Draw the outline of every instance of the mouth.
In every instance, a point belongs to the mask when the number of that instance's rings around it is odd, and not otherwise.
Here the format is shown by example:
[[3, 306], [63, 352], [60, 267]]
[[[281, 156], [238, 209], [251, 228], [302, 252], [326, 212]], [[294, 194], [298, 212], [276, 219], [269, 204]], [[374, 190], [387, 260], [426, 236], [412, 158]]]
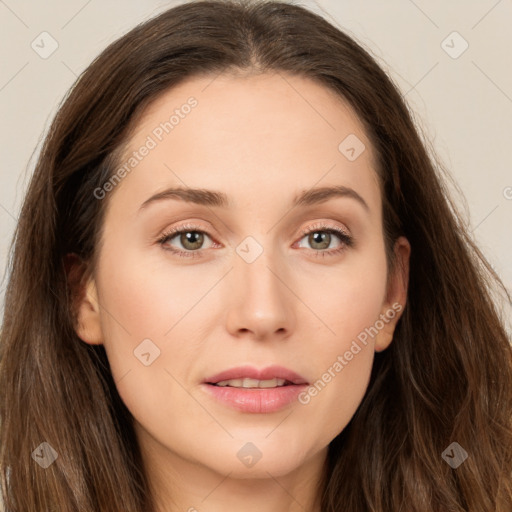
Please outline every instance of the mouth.
[[264, 389], [281, 387], [285, 386], [294, 385], [292, 382], [284, 379], [275, 378], [263, 380], [254, 379], [250, 378], [240, 378], [238, 379], [233, 379], [225, 380], [214, 383], [208, 383], [215, 386], [224, 387], [232, 387], [246, 389]]
[[285, 367], [276, 365], [271, 365], [262, 369], [258, 369], [251, 366], [243, 366], [229, 369], [207, 378], [204, 383], [222, 387], [234, 387], [247, 389], [260, 388], [272, 388], [293, 385], [309, 384], [301, 375]]
[[309, 384], [302, 376], [286, 368], [274, 365], [260, 370], [253, 367], [247, 366], [230, 369], [208, 378], [203, 381], [204, 389], [220, 403], [243, 412], [254, 413], [268, 413], [275, 412], [294, 402], [301, 391]]

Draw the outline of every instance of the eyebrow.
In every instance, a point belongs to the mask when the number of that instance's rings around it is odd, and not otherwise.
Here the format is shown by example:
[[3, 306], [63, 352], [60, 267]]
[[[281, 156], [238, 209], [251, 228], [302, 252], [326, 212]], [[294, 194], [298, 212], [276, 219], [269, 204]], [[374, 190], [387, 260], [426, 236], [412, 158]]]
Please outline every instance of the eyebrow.
[[[227, 208], [231, 204], [227, 195], [222, 192], [204, 189], [197, 189], [177, 187], [170, 188], [155, 194], [146, 200], [142, 204], [139, 211], [146, 208], [152, 203], [168, 199], [175, 199], [200, 205]], [[369, 212], [369, 207], [365, 200], [352, 188], [340, 185], [332, 187], [322, 187], [303, 191], [296, 196], [292, 202], [292, 207], [301, 206], [309, 206], [322, 203], [333, 198], [342, 197], [350, 198], [355, 200]]]

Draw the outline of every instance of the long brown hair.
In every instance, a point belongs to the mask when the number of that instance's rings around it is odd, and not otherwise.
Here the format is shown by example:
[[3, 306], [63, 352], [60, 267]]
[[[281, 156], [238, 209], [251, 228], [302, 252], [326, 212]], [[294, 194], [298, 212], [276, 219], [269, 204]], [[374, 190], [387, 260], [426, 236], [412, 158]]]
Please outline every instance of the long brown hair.
[[[74, 252], [87, 264], [87, 271], [94, 274], [107, 198], [99, 201], [93, 193], [113, 175], [119, 163], [119, 154], [144, 110], [157, 97], [186, 78], [235, 71], [250, 74], [268, 72], [290, 73], [318, 81], [352, 106], [364, 124], [375, 149], [383, 202], [383, 227], [389, 268], [394, 266], [392, 246], [398, 235], [405, 235], [412, 246], [408, 300], [390, 348], [376, 355], [368, 391], [351, 421], [329, 446], [327, 479], [322, 490], [322, 511], [492, 511], [512, 511], [512, 350], [493, 291], [500, 291], [509, 303], [510, 295], [471, 238], [466, 225], [448, 195], [439, 164], [422, 140], [400, 93], [371, 55], [347, 35], [305, 8], [280, 2], [201, 1], [179, 5], [139, 25], [105, 49], [81, 75], [61, 105], [42, 148], [22, 209], [13, 241], [0, 349], [1, 484], [7, 512], [60, 511], [151, 512], [155, 510], [129, 412], [118, 395], [103, 346], [84, 344], [74, 330], [73, 298], [64, 255]], [[46, 470], [34, 462], [33, 453], [46, 441], [59, 456]], [[468, 453], [468, 458], [454, 470], [441, 455], [455, 441]]]

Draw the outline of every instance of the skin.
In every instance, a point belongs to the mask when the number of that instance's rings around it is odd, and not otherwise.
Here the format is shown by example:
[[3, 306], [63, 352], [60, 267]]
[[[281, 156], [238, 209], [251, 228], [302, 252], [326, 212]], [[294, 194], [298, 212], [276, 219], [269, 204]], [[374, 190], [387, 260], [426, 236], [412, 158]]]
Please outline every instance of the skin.
[[[375, 351], [385, 350], [390, 345], [400, 313], [387, 323], [308, 404], [294, 402], [278, 412], [263, 414], [243, 413], [218, 402], [202, 390], [202, 379], [231, 367], [248, 364], [260, 368], [276, 363], [296, 371], [311, 383], [317, 381], [350, 346], [357, 336], [398, 303], [405, 307], [411, 246], [404, 237], [398, 240], [394, 250], [402, 265], [390, 278], [388, 287], [382, 223], [382, 205], [371, 143], [353, 110], [327, 89], [308, 79], [278, 74], [227, 76], [193, 78], [170, 90], [152, 104], [132, 134], [126, 156], [141, 147], [153, 130], [192, 95], [199, 103], [110, 193], [97, 269], [80, 296], [77, 333], [85, 343], [104, 344], [119, 394], [135, 419], [135, 428], [159, 511], [320, 511], [318, 491], [329, 443], [344, 429], [362, 400], [368, 385]], [[232, 204], [227, 208], [192, 204], [175, 199], [160, 200], [138, 211], [145, 199], [171, 186], [212, 189], [226, 193]], [[351, 187], [368, 203], [368, 212], [352, 197], [336, 197], [317, 205], [290, 207], [293, 197], [306, 189], [336, 185]], [[319, 254], [345, 245], [334, 233], [326, 249], [299, 230], [318, 231], [318, 223], [341, 228], [354, 237], [355, 244], [332, 256]], [[183, 244], [178, 235], [164, 246], [156, 240], [167, 230], [189, 223], [204, 233], [203, 245]], [[355, 161], [349, 161], [337, 148], [349, 134], [355, 134], [367, 147]], [[147, 367], [134, 356], [134, 350], [147, 337], [160, 349], [160, 355]], [[264, 249], [261, 255], [250, 264], [237, 254], [236, 248], [249, 235]], [[236, 454], [249, 441], [263, 454], [256, 464], [247, 468]], [[202, 253], [200, 258], [179, 257], [163, 247]]]

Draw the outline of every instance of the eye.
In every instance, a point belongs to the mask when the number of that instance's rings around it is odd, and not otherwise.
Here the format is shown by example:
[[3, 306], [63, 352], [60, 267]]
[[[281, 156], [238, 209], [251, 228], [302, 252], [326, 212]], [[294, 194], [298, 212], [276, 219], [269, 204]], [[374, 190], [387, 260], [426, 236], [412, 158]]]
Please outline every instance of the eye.
[[[204, 243], [205, 237], [210, 238], [206, 232], [193, 225], [186, 225], [175, 228], [170, 231], [163, 234], [158, 240], [158, 241], [165, 249], [173, 252], [182, 257], [197, 257], [201, 255], [198, 250], [201, 249]], [[176, 238], [178, 242], [184, 250], [180, 250], [180, 248], [175, 248], [168, 243]]]
[[[302, 240], [307, 237], [307, 241], [315, 251], [317, 256], [333, 255], [339, 253], [347, 248], [353, 246], [353, 238], [341, 229], [335, 226], [331, 226], [320, 224], [311, 227], [301, 233], [303, 236]], [[326, 251], [333, 240], [333, 234], [341, 243], [337, 247]]]

